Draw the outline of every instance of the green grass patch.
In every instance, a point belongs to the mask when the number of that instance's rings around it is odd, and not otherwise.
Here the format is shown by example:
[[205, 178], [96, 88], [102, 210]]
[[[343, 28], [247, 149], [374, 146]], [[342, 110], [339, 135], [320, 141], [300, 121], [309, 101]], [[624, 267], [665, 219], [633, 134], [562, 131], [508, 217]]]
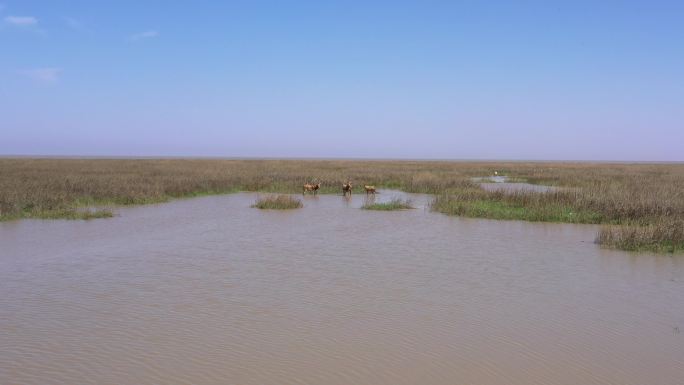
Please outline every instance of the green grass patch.
[[543, 221], [548, 222], [583, 223], [593, 224], [601, 223], [602, 219], [600, 213], [584, 210], [579, 210], [570, 206], [554, 204], [536, 205], [523, 205], [506, 201], [478, 199], [474, 200], [461, 200], [447, 195], [437, 196], [430, 207], [435, 211], [450, 215], [454, 215], [477, 218], [483, 218], [505, 220]]

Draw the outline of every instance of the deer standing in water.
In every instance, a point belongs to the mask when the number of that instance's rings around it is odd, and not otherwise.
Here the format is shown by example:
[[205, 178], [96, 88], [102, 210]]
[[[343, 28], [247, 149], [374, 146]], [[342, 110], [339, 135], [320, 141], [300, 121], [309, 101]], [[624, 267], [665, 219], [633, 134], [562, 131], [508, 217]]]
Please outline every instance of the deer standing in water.
[[303, 195], [305, 195], [307, 191], [310, 192], [311, 192], [315, 195], [317, 195], [317, 191], [318, 191], [321, 185], [321, 183], [319, 182], [315, 184], [311, 184], [307, 183], [303, 185]]
[[349, 180], [344, 184], [342, 185], [343, 195], [347, 195], [348, 192], [351, 197], [352, 191], [352, 184], [350, 180]]
[[365, 189], [367, 195], [372, 194], [374, 195], [376, 193], [376, 189], [375, 186], [369, 185], [364, 185], [364, 189]]

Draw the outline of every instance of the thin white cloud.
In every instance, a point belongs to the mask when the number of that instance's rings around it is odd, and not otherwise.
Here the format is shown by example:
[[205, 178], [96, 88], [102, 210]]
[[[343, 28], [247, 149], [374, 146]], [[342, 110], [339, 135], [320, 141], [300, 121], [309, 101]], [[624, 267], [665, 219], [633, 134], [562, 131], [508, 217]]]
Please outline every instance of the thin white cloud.
[[50, 67], [46, 67], [44, 68], [39, 68], [27, 69], [19, 71], [20, 74], [25, 76], [35, 82], [42, 84], [53, 84], [58, 81], [62, 71], [60, 68]]
[[4, 18], [5, 22], [12, 25], [20, 27], [27, 27], [34, 26], [38, 24], [38, 20], [34, 17], [30, 16], [8, 16]]
[[132, 41], [137, 41], [145, 39], [155, 38], [155, 37], [159, 36], [159, 32], [155, 30], [150, 30], [138, 33], [137, 33], [130, 36], [129, 39]]

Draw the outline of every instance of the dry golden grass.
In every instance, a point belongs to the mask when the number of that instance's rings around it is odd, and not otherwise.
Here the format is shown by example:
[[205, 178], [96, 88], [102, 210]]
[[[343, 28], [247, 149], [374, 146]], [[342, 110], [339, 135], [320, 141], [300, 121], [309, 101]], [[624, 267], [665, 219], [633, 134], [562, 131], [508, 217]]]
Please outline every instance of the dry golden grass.
[[[684, 164], [637, 164], [510, 162], [387, 161], [339, 160], [230, 160], [208, 159], [46, 159], [0, 158], [0, 220], [27, 217], [79, 217], [79, 207], [107, 204], [134, 204], [165, 201], [172, 198], [246, 191], [301, 193], [302, 185], [312, 180], [322, 181], [321, 193], [341, 193], [341, 184], [350, 179], [356, 187], [366, 184], [412, 192], [437, 194], [433, 210], [449, 214], [494, 218], [622, 225], [603, 229], [597, 240], [608, 246], [633, 249], [638, 248], [656, 249], [648, 238], [657, 234], [677, 234], [665, 228], [679, 229], [684, 213]], [[495, 169], [500, 174], [537, 183], [568, 187], [561, 191], [545, 193], [524, 192], [515, 194], [483, 191], [469, 177], [491, 175]], [[643, 241], [633, 241], [628, 247], [615, 239], [640, 239], [636, 236], [610, 237], [606, 233], [643, 234]], [[676, 242], [676, 239], [663, 239], [656, 243]], [[660, 226], [664, 231], [649, 231]]]

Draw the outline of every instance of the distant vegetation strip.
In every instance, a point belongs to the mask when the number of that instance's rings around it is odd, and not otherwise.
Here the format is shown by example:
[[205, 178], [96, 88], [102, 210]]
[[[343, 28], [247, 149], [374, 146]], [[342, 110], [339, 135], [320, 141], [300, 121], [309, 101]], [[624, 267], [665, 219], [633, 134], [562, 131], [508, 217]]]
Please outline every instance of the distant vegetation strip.
[[[484, 218], [603, 224], [596, 241], [604, 246], [630, 250], [680, 251], [682, 224], [684, 217], [684, 164], [663, 164], [500, 162], [301, 160], [141, 159], [46, 159], [0, 158], [0, 220], [23, 218], [84, 218], [112, 216], [107, 209], [92, 211], [83, 208], [162, 202], [175, 198], [246, 191], [301, 194], [303, 184], [316, 180], [321, 182], [320, 193], [341, 193], [341, 185], [350, 179], [357, 186], [367, 184], [409, 192], [436, 194], [432, 209], [445, 214]], [[485, 191], [469, 178], [491, 175], [494, 170], [517, 181], [566, 187], [554, 192], [517, 192]]]

